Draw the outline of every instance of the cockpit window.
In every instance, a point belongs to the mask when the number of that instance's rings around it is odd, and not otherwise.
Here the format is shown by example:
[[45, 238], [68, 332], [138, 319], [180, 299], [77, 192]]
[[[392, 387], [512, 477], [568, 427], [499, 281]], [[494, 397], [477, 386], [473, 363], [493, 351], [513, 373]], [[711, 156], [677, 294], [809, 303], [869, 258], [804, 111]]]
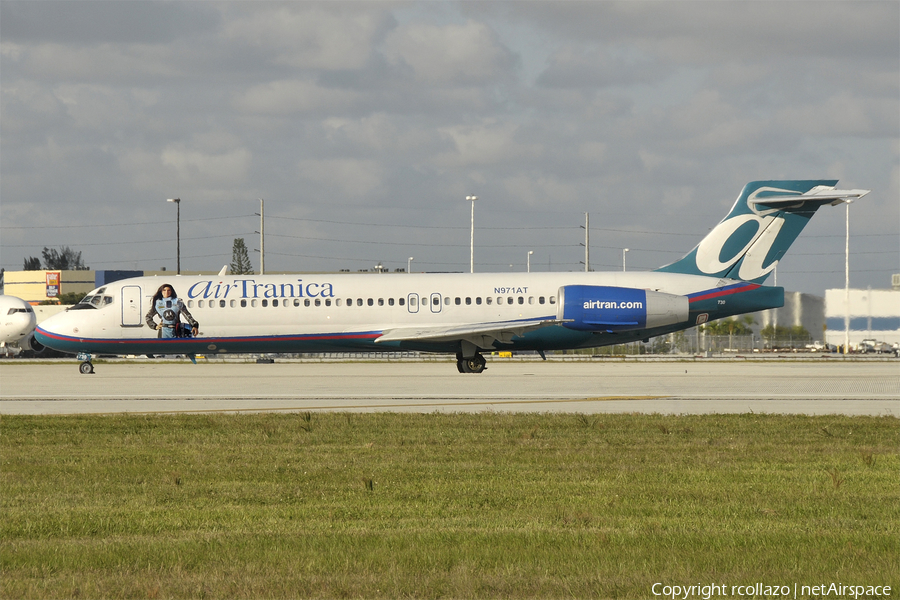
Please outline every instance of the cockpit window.
[[[78, 304], [72, 306], [67, 310], [77, 310], [97, 308], [99, 307], [103, 299], [102, 295], [95, 295], [89, 294], [82, 299]], [[112, 297], [108, 297], [110, 302], [112, 301]]]

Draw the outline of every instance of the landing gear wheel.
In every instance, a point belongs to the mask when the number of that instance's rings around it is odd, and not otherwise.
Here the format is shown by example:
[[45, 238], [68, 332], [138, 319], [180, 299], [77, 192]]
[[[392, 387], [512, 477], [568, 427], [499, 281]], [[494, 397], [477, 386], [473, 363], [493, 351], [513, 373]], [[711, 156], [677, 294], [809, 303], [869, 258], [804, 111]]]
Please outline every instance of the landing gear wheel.
[[474, 357], [458, 359], [457, 363], [458, 369], [463, 373], [482, 373], [486, 368], [486, 361], [481, 354], [476, 354]]
[[94, 374], [93, 364], [89, 361], [85, 361], [80, 364], [79, 369], [81, 374]]

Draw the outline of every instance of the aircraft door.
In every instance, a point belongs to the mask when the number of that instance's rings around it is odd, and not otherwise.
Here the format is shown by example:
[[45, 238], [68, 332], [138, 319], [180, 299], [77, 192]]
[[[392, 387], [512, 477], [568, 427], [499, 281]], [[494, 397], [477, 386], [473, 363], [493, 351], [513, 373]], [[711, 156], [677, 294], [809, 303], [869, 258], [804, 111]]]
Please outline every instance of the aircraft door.
[[141, 288], [138, 286], [122, 286], [121, 295], [122, 327], [137, 327], [142, 326], [141, 295]]
[[440, 313], [442, 306], [441, 298], [441, 294], [437, 293], [431, 293], [431, 313]]
[[407, 300], [407, 305], [409, 313], [417, 313], [419, 309], [418, 295], [413, 293], [409, 293]]

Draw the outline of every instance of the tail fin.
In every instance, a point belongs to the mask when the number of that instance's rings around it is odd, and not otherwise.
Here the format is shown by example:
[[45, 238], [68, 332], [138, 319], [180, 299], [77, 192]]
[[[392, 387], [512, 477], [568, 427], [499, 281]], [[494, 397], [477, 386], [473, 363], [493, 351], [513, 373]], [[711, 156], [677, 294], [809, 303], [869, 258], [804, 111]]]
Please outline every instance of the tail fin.
[[788, 180], [784, 181], [757, 181], [746, 184], [728, 215], [687, 255], [674, 263], [661, 267], [656, 271], [703, 275], [762, 283], [798, 236], [817, 209], [826, 204], [835, 205], [844, 202], [850, 202], [867, 194], [870, 190], [835, 190], [836, 180]]

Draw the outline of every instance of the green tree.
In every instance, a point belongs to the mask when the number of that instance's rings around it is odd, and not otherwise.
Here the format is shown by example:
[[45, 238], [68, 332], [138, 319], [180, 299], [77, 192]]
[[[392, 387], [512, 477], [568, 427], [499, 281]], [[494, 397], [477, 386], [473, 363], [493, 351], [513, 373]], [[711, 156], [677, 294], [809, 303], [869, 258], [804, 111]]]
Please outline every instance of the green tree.
[[736, 316], [713, 321], [702, 326], [702, 330], [711, 335], [748, 335], [752, 334], [751, 325], [756, 322], [751, 315], [743, 315], [739, 317]]
[[794, 347], [808, 343], [812, 339], [810, 333], [801, 325], [797, 325], [790, 327], [780, 326], [774, 326], [770, 323], [760, 331], [760, 335], [764, 338], [771, 347], [779, 346], [784, 347]]
[[233, 245], [233, 256], [230, 268], [232, 274], [251, 274], [254, 272], [251, 264], [246, 246], [243, 238], [235, 238]]
[[39, 259], [35, 257], [26, 258], [24, 264], [24, 270], [41, 270], [42, 268], [46, 270], [87, 270], [90, 268], [84, 264], [82, 260], [82, 253], [65, 246], [58, 250], [44, 247], [42, 251], [43, 261], [43, 268]]
[[54, 305], [58, 304], [65, 305], [73, 305], [79, 303], [85, 296], [85, 292], [71, 292], [58, 295], [55, 299], [50, 299], [40, 302], [41, 305]]

